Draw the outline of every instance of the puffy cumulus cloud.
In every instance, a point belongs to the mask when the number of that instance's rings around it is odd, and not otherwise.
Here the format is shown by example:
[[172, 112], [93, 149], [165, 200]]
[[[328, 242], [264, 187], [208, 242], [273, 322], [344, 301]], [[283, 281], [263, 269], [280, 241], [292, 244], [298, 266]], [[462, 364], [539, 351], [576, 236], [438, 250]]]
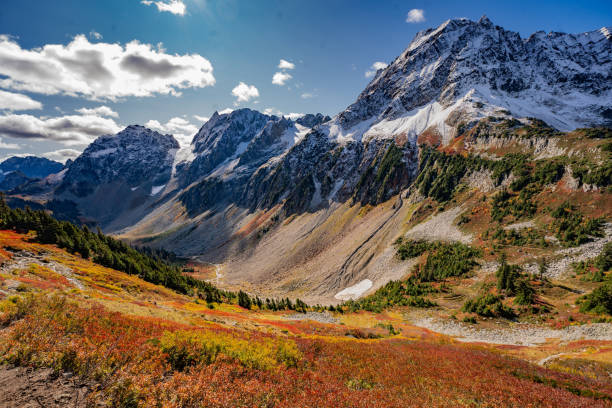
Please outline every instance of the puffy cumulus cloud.
[[75, 111], [84, 115], [92, 115], [118, 118], [119, 117], [118, 113], [114, 111], [109, 107], [105, 105], [94, 108], [80, 108]]
[[167, 94], [180, 95], [180, 89], [199, 88], [214, 85], [213, 67], [208, 60], [197, 54], [175, 55], [167, 54], [163, 48], [141, 43], [135, 40], [123, 45], [100, 42], [92, 43], [83, 35], [77, 35], [68, 45], [56, 44], [47, 44], [40, 48], [24, 49], [11, 37], [0, 34], [0, 79], [0, 87], [49, 95], [60, 94], [83, 97], [94, 100], [105, 99], [114, 100], [118, 98], [132, 96], [143, 97], [158, 94]]
[[417, 23], [424, 22], [425, 20], [424, 10], [420, 9], [411, 9], [408, 13], [406, 18], [406, 22], [409, 23]]
[[365, 76], [367, 78], [373, 77], [376, 73], [378, 70], [386, 68], [389, 65], [384, 62], [374, 62], [368, 71], [366, 71]]
[[209, 119], [209, 117], [206, 117], [198, 115], [193, 115], [194, 118], [201, 122], [205, 122], [204, 123], [208, 121]]
[[26, 95], [16, 93], [8, 92], [0, 90], [0, 110], [18, 111], [19, 110], [37, 110], [42, 109], [43, 105], [39, 102], [32, 99]]
[[155, 5], [160, 12], [169, 12], [176, 15], [181, 15], [181, 16], [185, 15], [186, 11], [186, 7], [182, 0], [178, 0], [160, 1], [142, 0], [141, 3], [145, 5]]
[[172, 117], [167, 123], [163, 124], [156, 120], [149, 120], [144, 126], [162, 133], [172, 134], [182, 146], [186, 146], [190, 144], [194, 135], [199, 131], [197, 127], [182, 117]]
[[257, 88], [252, 85], [248, 85], [243, 82], [241, 82], [232, 90], [232, 94], [237, 98], [236, 102], [238, 103], [242, 102], [246, 102], [252, 99], [259, 97], [259, 92]]
[[284, 86], [288, 80], [292, 78], [292, 77], [289, 73], [283, 72], [276, 72], [273, 76], [272, 80], [272, 84], [278, 85], [280, 86]]
[[113, 134], [120, 131], [120, 127], [113, 119], [100, 117], [91, 115], [71, 115], [47, 118], [41, 118], [30, 115], [22, 114], [5, 114], [0, 117], [0, 136], [22, 139], [50, 140], [60, 142], [67, 145], [84, 145], [89, 143], [99, 136], [106, 134]]
[[65, 163], [69, 159], [75, 160], [82, 152], [78, 150], [72, 149], [60, 149], [58, 150], [52, 151], [42, 154], [43, 157], [63, 163]]
[[295, 64], [283, 59], [280, 59], [278, 66], [279, 69], [286, 69], [290, 70], [295, 68]]

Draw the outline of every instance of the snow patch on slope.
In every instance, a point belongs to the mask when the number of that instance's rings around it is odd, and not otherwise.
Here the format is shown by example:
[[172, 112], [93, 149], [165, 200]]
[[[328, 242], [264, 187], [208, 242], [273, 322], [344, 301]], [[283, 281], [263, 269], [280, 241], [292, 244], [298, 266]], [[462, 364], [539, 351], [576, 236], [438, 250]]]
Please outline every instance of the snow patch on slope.
[[345, 301], [353, 299], [353, 300], [358, 298], [373, 286], [373, 282], [369, 279], [365, 279], [360, 282], [352, 286], [348, 287], [337, 293], [334, 297], [339, 300]]
[[156, 195], [162, 191], [166, 185], [165, 184], [163, 185], [157, 186], [153, 186], [151, 190], [151, 196], [155, 196]]

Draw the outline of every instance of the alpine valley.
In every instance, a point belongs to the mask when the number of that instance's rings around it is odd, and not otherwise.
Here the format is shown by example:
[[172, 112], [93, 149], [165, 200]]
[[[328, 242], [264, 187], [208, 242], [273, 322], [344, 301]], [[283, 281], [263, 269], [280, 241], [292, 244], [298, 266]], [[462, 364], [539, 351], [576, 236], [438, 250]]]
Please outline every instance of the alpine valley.
[[[394, 364], [406, 355], [430, 356], [418, 366], [437, 367], [441, 360], [458, 373], [472, 362], [500, 367], [517, 363], [502, 376], [469, 384], [445, 382], [461, 390], [486, 384], [501, 391], [494, 399], [490, 391], [439, 399], [425, 397], [414, 406], [609, 406], [612, 399], [612, 136], [612, 27], [579, 34], [536, 32], [526, 39], [483, 18], [478, 21], [451, 19], [434, 29], [422, 30], [386, 68], [378, 70], [356, 101], [332, 118], [316, 112], [295, 118], [271, 115], [245, 108], [212, 115], [184, 147], [173, 136], [132, 124], [115, 135], [99, 136], [73, 162], [19, 165], [17, 157], [1, 164], [6, 202], [12, 207], [45, 210], [55, 218], [88, 227], [82, 240], [40, 242], [71, 248], [86, 261], [102, 246], [121, 241], [182, 264], [184, 275], [197, 280], [202, 302], [186, 300], [191, 291], [170, 295], [152, 286], [183, 287], [106, 254], [91, 257], [95, 263], [144, 278], [147, 290], [116, 285], [105, 292], [99, 280], [103, 272], [77, 274], [82, 284], [99, 291], [101, 300], [109, 309], [124, 312], [117, 299], [129, 300], [142, 290], [161, 304], [160, 296], [173, 296], [164, 309], [172, 321], [203, 313], [221, 325], [283, 335], [338, 336], [334, 347], [346, 348], [342, 356], [353, 355], [351, 340], [360, 339], [360, 350]], [[381, 406], [402, 406], [402, 392], [387, 394], [393, 373], [384, 378], [368, 374], [366, 364], [348, 363], [299, 340], [300, 355], [317, 363], [346, 368], [338, 389], [319, 392], [305, 376], [298, 381], [317, 397], [301, 399], [299, 391], [288, 400], [246, 399], [244, 404], [204, 406], [371, 406], [372, 401], [388, 401]], [[450, 355], [466, 353], [444, 349], [444, 358], [426, 349], [382, 352], [374, 339], [387, 336], [415, 339], [408, 347], [445, 347], [450, 338], [489, 344], [468, 349], [473, 355], [460, 364]], [[319, 320], [311, 325], [282, 326], [279, 315], [245, 318], [243, 309], [284, 310], [297, 301], [295, 310], [308, 313], [286, 318]], [[164, 337], [158, 342], [169, 355], [194, 339]], [[30, 244], [6, 231], [0, 240], [15, 248]], [[74, 263], [78, 255], [53, 256], [52, 265]], [[134, 299], [139, 315], [159, 317], [162, 312], [143, 312], [145, 299]], [[171, 361], [182, 370], [192, 356], [185, 354]], [[538, 391], [513, 385], [514, 381], [543, 387]], [[292, 368], [294, 356], [288, 351], [285, 363]], [[43, 250], [21, 247], [19, 254]], [[345, 387], [359, 394], [343, 395]], [[85, 244], [99, 238], [104, 244]], [[27, 175], [24, 168], [41, 170]]]

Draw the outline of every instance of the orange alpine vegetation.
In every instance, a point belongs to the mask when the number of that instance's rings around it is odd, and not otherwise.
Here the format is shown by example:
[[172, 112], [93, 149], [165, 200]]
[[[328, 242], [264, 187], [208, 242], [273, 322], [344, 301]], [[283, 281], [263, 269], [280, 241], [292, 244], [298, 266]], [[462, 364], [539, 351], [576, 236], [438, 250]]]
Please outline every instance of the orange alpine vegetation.
[[[378, 323], [365, 327], [287, 320], [282, 312], [247, 311], [234, 305], [217, 304], [213, 310], [194, 299], [96, 264], [48, 245], [32, 244], [25, 235], [1, 232], [0, 240], [5, 249], [5, 267], [1, 275], [5, 281], [18, 280], [23, 286], [0, 302], [0, 358], [6, 364], [38, 368], [50, 367], [59, 372], [73, 372], [86, 387], [86, 400], [111, 406], [218, 407], [299, 407], [514, 406], [555, 407], [612, 406], [612, 387], [610, 383], [581, 375], [579, 371], [556, 371], [534, 365], [520, 358], [527, 353], [514, 348], [495, 348], [457, 343], [446, 337], [395, 322], [398, 335], [376, 327], [392, 319], [391, 315], [355, 314], [355, 318], [346, 315], [344, 321], [365, 322], [371, 320]], [[69, 279], [47, 267], [36, 265], [11, 267], [11, 259], [22, 253], [36, 253], [52, 265], [68, 265], [75, 275]], [[575, 347], [592, 346], [579, 343]], [[81, 284], [76, 288], [74, 278]]]

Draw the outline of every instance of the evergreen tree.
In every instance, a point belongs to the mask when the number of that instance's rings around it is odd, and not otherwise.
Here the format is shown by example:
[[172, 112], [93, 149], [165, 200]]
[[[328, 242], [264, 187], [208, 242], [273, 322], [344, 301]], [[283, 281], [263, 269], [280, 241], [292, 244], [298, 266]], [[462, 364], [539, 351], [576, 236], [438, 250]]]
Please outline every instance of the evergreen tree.
[[249, 295], [241, 290], [238, 294], [238, 305], [246, 309], [251, 309], [252, 304]]

